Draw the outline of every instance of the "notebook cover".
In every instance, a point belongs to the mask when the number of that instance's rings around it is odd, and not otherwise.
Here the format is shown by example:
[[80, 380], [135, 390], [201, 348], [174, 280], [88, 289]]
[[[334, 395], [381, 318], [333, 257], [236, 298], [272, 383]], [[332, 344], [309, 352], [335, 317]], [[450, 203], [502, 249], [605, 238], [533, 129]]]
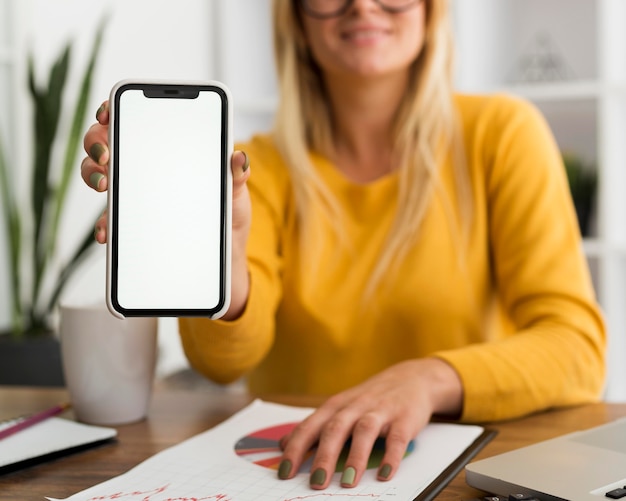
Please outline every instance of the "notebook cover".
[[[22, 468], [70, 454], [113, 441], [117, 435], [117, 430], [112, 428], [88, 425], [62, 418], [53, 417], [18, 432], [5, 438], [0, 441], [0, 475]], [[0, 424], [0, 429], [12, 425], [11, 421]]]

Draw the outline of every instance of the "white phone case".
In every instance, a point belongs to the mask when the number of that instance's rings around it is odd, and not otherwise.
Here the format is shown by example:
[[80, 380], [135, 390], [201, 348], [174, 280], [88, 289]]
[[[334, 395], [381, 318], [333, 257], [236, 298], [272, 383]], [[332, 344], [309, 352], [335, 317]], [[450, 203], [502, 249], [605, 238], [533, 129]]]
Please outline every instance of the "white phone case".
[[[233, 118], [231, 93], [222, 82], [212, 81], [130, 80], [122, 80], [114, 86], [110, 95], [109, 145], [110, 152], [108, 202], [107, 277], [106, 297], [107, 305], [112, 314], [121, 318], [129, 316], [175, 317], [184, 316], [202, 316], [217, 319], [229, 309], [231, 290], [232, 175], [230, 164], [233, 151], [232, 126]], [[220, 96], [221, 121], [220, 154], [220, 172], [219, 287], [212, 283], [208, 284], [204, 276], [212, 276], [210, 271], [205, 273], [185, 273], [179, 282], [174, 263], [193, 271], [193, 260], [187, 262], [185, 251], [196, 248], [188, 238], [179, 238], [168, 254], [159, 258], [152, 255], [170, 240], [164, 234], [159, 241], [145, 244], [139, 243], [137, 249], [118, 249], [118, 235], [125, 220], [121, 216], [117, 221], [115, 212], [121, 200], [116, 175], [121, 147], [117, 144], [118, 116], [125, 113], [124, 108], [117, 110], [122, 94], [128, 89], [152, 92], [204, 92], [203, 96], [213, 92]], [[156, 271], [158, 278], [147, 272], [125, 282], [121, 282], [123, 258], [134, 253], [140, 254], [134, 258], [138, 267]], [[178, 192], [171, 197], [166, 197], [170, 207], [162, 213], [166, 217], [173, 213], [172, 221], [188, 223], [190, 218], [176, 219], [175, 215], [179, 205], [185, 205], [187, 197]], [[143, 216], [133, 228], [125, 230], [126, 240], [134, 243], [135, 233], [138, 240], [142, 240], [143, 222], [152, 224], [152, 218]], [[120, 300], [119, 283], [131, 284], [133, 300], [124, 305]], [[198, 235], [203, 235], [205, 221], [203, 213], [198, 215], [195, 227]], [[220, 297], [214, 304], [203, 304], [204, 286], [211, 289], [207, 297]], [[179, 179], [174, 171], [176, 166], [172, 166], [171, 179], [174, 191]], [[218, 140], [209, 134], [201, 137], [203, 142], [213, 144]], [[164, 106], [176, 102], [176, 98], [167, 100], [168, 96], [160, 96]], [[200, 191], [194, 179], [188, 179], [191, 190]], [[148, 194], [152, 188], [148, 187], [131, 193]], [[192, 106], [193, 99], [181, 100], [187, 107]], [[146, 265], [152, 258], [160, 259], [150, 267]], [[141, 137], [143, 132], [137, 128], [133, 137]], [[147, 235], [146, 242], [151, 242], [154, 230]], [[132, 277], [136, 267], [126, 266]], [[203, 183], [215, 191], [213, 183]], [[151, 133], [158, 133], [163, 128], [159, 126]], [[171, 291], [167, 286], [168, 276], [171, 280]], [[179, 251], [183, 254], [183, 259], [176, 259]], [[201, 236], [205, 241], [204, 246], [210, 237]], [[160, 148], [164, 140], [154, 146]], [[203, 269], [205, 263], [200, 263], [199, 269]], [[148, 182], [152, 182], [151, 176], [147, 176]], [[133, 138], [124, 138], [125, 143]], [[201, 291], [194, 294], [196, 287]], [[131, 176], [124, 171], [124, 176]]]

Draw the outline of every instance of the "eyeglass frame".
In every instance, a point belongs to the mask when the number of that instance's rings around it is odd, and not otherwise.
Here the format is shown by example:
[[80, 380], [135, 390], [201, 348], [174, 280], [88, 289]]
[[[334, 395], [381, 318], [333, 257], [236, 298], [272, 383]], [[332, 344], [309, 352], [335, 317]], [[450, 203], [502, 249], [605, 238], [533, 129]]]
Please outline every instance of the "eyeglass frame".
[[[345, 1], [344, 5], [337, 10], [333, 12], [325, 14], [320, 14], [320, 13], [310, 9], [308, 5], [308, 0], [300, 0], [299, 3], [304, 13], [311, 17], [318, 19], [328, 19], [341, 16], [349, 9], [354, 0], [343, 0]], [[412, 0], [403, 7], [395, 8], [384, 5], [384, 0], [374, 0], [379, 6], [382, 9], [386, 12], [395, 14], [407, 11], [415, 5], [419, 5], [423, 0]]]

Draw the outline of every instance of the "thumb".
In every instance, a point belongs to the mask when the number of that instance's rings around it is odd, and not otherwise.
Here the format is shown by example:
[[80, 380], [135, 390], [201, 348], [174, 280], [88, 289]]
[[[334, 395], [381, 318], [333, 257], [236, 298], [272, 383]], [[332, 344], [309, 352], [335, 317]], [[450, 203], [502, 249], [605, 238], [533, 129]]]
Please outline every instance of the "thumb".
[[247, 239], [247, 234], [249, 230], [251, 218], [251, 204], [248, 189], [246, 183], [250, 176], [250, 164], [248, 156], [243, 151], [235, 151], [231, 158], [231, 166], [233, 182], [232, 197], [232, 220], [233, 230], [241, 232], [242, 235], [246, 235], [244, 239]]
[[233, 153], [231, 160], [231, 167], [233, 178], [233, 198], [236, 199], [245, 186], [250, 174], [250, 163], [247, 154], [242, 151], [238, 150]]

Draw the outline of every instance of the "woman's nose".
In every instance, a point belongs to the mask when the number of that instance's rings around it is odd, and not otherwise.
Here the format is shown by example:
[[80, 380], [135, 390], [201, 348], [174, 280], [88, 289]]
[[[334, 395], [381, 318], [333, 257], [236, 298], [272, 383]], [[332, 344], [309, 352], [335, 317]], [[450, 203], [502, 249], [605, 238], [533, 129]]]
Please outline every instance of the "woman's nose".
[[353, 11], [361, 12], [365, 12], [369, 10], [375, 10], [380, 9], [380, 3], [376, 0], [352, 0], [349, 5], [348, 12]]

